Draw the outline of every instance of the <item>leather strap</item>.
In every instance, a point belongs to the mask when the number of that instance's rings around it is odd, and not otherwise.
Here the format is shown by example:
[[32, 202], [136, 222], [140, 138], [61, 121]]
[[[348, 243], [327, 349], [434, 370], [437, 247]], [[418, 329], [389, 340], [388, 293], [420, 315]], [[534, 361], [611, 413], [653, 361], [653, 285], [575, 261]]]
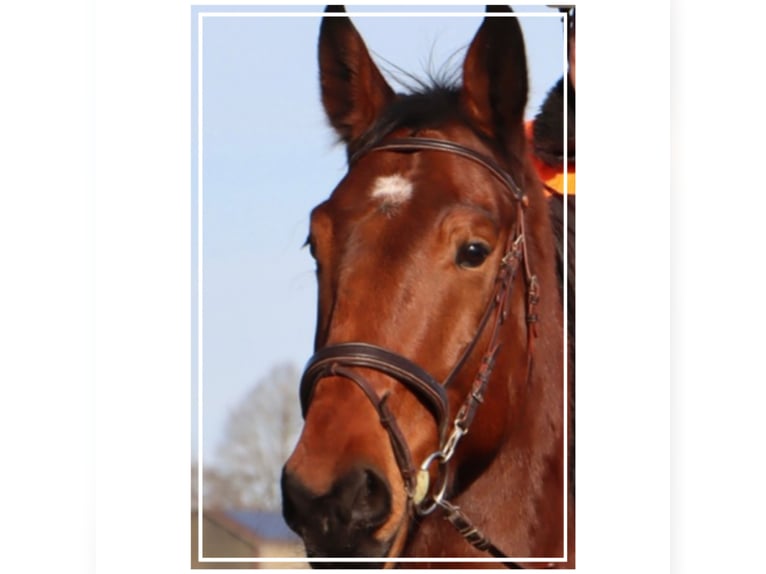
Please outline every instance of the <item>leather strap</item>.
[[372, 151], [390, 150], [395, 151], [442, 151], [452, 153], [469, 159], [485, 167], [511, 191], [516, 200], [526, 205], [527, 201], [525, 193], [510, 174], [491, 158], [462, 145], [445, 140], [422, 137], [407, 137], [387, 140], [369, 149], [362, 149], [351, 157], [349, 161], [350, 166], [362, 156]]
[[300, 384], [300, 399], [304, 417], [310, 404], [317, 383], [321, 378], [331, 375], [331, 366], [336, 365], [366, 367], [387, 374], [408, 387], [428, 408], [437, 422], [440, 443], [446, 437], [449, 412], [448, 399], [444, 387], [429, 374], [416, 364], [402, 356], [370, 343], [353, 342], [333, 345], [317, 351], [307, 363]]

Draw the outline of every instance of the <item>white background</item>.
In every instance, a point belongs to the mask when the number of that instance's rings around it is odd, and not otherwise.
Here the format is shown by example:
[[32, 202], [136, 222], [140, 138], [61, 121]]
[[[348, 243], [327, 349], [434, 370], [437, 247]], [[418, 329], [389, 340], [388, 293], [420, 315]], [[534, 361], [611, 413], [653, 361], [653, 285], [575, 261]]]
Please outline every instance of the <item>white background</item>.
[[[0, 25], [0, 263], [0, 383], [2, 561], [8, 572], [187, 572], [189, 568], [189, 315], [190, 9], [187, 1], [141, 2], [14, 3], [4, 7]], [[722, 13], [688, 2], [582, 2], [578, 3], [578, 368], [578, 572], [753, 572], [759, 565], [765, 505], [762, 338], [764, 282], [761, 269], [764, 117], [760, 77], [752, 63], [763, 56], [762, 5], [753, 2]]]

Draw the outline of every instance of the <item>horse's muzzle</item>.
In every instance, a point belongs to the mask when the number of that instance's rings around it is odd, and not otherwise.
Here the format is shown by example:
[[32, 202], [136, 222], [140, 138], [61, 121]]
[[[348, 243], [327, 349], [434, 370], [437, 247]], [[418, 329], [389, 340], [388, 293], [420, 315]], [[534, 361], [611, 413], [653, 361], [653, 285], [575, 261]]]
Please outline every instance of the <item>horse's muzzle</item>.
[[[303, 539], [308, 558], [328, 558], [385, 557], [389, 549], [391, 541], [379, 541], [373, 535], [387, 521], [391, 513], [391, 492], [388, 484], [379, 473], [369, 468], [355, 468], [338, 479], [326, 494], [317, 494], [310, 491], [291, 473], [283, 468], [282, 479], [283, 513], [287, 524]], [[351, 563], [319, 562], [309, 562], [313, 568], [380, 568], [385, 563], [369, 562]]]

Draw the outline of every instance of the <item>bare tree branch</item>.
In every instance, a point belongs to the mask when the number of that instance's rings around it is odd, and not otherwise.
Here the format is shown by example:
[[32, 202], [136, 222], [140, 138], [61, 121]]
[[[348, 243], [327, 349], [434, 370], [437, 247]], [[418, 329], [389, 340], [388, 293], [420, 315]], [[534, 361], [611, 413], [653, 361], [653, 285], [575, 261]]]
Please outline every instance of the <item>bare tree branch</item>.
[[219, 466], [216, 470], [218, 476], [205, 477], [205, 499], [209, 494], [211, 504], [275, 511], [281, 509], [281, 496], [279, 482], [281, 468], [297, 441], [301, 425], [301, 419], [297, 390], [299, 373], [293, 364], [278, 364], [263, 378], [259, 380], [241, 402], [231, 413], [228, 420], [224, 442], [218, 452]]

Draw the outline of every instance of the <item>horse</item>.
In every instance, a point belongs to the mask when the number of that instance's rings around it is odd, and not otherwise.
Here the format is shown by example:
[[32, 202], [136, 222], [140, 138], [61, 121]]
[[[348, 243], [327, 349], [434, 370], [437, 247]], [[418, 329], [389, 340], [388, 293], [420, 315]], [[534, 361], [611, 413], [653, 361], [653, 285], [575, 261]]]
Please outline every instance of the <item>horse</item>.
[[435, 81], [412, 93], [398, 94], [385, 80], [343, 7], [328, 5], [321, 23], [318, 49], [322, 105], [330, 124], [345, 146], [349, 169], [330, 196], [311, 211], [307, 244], [316, 264], [318, 294], [314, 354], [308, 361], [300, 383], [300, 399], [304, 422], [297, 444], [283, 467], [281, 480], [283, 515], [288, 525], [302, 537], [310, 565], [315, 568], [390, 567], [407, 558], [441, 559], [406, 562], [407, 567], [447, 567], [574, 568], [574, 491], [568, 478], [567, 455], [574, 438], [567, 434], [567, 410], [574, 404], [564, 377], [565, 347], [560, 256], [548, 204], [528, 153], [523, 124], [528, 88], [526, 53], [521, 28], [508, 7], [490, 6], [464, 57], [461, 84]]

